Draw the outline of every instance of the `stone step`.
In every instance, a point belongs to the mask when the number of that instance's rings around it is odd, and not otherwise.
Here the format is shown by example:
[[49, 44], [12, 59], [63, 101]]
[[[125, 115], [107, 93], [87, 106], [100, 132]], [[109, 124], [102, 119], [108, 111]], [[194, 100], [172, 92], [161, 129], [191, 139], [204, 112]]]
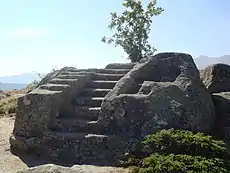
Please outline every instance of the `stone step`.
[[65, 132], [47, 132], [43, 134], [43, 140], [41, 150], [40, 148], [42, 154], [54, 160], [57, 160], [65, 163], [72, 164], [70, 163], [79, 164], [102, 165], [117, 165], [116, 161], [120, 156], [124, 154], [127, 143], [119, 137], [110, 135], [89, 134], [87, 133]]
[[73, 118], [73, 117], [81, 119], [85, 119], [89, 121], [96, 121], [98, 118], [99, 114], [101, 110], [101, 107], [95, 107], [79, 106], [75, 106], [74, 109], [75, 114], [61, 114], [57, 117], [64, 118]]
[[69, 84], [74, 83], [78, 81], [78, 79], [63, 79], [56, 78], [52, 79], [49, 83], [54, 84]]
[[42, 85], [38, 88], [48, 90], [55, 91], [61, 91], [65, 89], [70, 88], [70, 86], [66, 84], [53, 84], [47, 83], [49, 84]]
[[81, 132], [95, 133], [99, 133], [100, 131], [99, 124], [98, 126], [97, 121], [90, 121], [85, 119], [73, 118], [58, 118], [48, 127], [52, 130], [58, 132], [76, 132], [83, 133]]
[[43, 96], [58, 94], [62, 93], [64, 91], [60, 90], [56, 91], [57, 90], [51, 90], [45, 89], [37, 88], [31, 91], [30, 92], [29, 94], [34, 96], [35, 97], [40, 96], [38, 97]]
[[90, 107], [83, 106], [79, 107], [75, 107], [75, 113], [76, 111], [75, 117], [77, 117], [91, 120], [92, 121], [96, 121], [98, 118], [99, 114], [101, 110], [101, 107]]
[[99, 73], [95, 73], [94, 75], [93, 73], [92, 80], [97, 80], [112, 81], [117, 81], [121, 79], [124, 75], [125, 74], [109, 74]]
[[109, 69], [130, 69], [130, 70], [134, 67], [136, 63], [111, 63], [113, 64], [109, 64], [104, 68]]
[[129, 72], [131, 70], [129, 69], [78, 69], [74, 70], [69, 70], [69, 72], [90, 72], [99, 73], [114, 74], [125, 74]]
[[112, 90], [110, 89], [105, 89], [91, 88], [87, 88], [83, 89], [83, 90], [80, 94], [80, 96], [85, 96], [100, 97], [104, 97]]
[[76, 79], [81, 77], [85, 77], [85, 75], [77, 74], [60, 74], [62, 75], [58, 75], [57, 78], [60, 79]]
[[75, 99], [77, 105], [84, 106], [99, 107], [100, 107], [102, 102], [104, 99], [104, 97], [77, 97], [76, 100]]
[[108, 89], [113, 89], [114, 87], [117, 83], [117, 81], [105, 81], [93, 80], [89, 82], [88, 86], [89, 88], [93, 88]]
[[69, 71], [65, 71], [67, 72], [63, 72], [59, 75], [75, 76], [81, 75], [79, 76], [84, 75], [85, 75], [89, 72], [84, 72], [78, 71], [80, 72]]

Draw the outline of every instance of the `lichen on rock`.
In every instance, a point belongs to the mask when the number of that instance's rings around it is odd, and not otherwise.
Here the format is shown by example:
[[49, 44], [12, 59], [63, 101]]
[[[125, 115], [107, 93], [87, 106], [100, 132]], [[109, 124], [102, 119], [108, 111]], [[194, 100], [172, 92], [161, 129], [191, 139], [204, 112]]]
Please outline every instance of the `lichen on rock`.
[[214, 121], [215, 115], [213, 103], [210, 95], [200, 79], [199, 72], [191, 56], [187, 54], [177, 53], [160, 53], [141, 63], [137, 63], [132, 70], [123, 77], [106, 97], [102, 104], [102, 109], [98, 122], [107, 127], [107, 132], [114, 134], [126, 135], [130, 137], [142, 137], [156, 130], [164, 128], [175, 128], [186, 129], [194, 131], [209, 132]]

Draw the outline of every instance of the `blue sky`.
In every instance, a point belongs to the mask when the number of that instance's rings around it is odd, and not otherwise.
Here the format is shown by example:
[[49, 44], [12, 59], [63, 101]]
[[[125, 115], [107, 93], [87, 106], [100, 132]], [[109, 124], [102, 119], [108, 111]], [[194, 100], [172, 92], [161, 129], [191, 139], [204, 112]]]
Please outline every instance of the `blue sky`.
[[[102, 36], [110, 36], [111, 34], [107, 27], [110, 20], [109, 12], [122, 12], [121, 0], [102, 0], [98, 1], [94, 0], [39, 0], [35, 1], [29, 0], [2, 0], [0, 8], [0, 76], [16, 74], [35, 71], [38, 72], [47, 72], [54, 68], [59, 68], [65, 66], [75, 66], [78, 68], [100, 68], [111, 62], [128, 62], [124, 53], [121, 48], [117, 48], [100, 42]], [[158, 49], [158, 52], [175, 51], [190, 53], [194, 57], [201, 55], [214, 56], [212, 57], [230, 54], [230, 0], [158, 0], [158, 4], [165, 9], [163, 14], [154, 18], [152, 28], [150, 43]], [[149, 0], [143, 0], [144, 4]]]

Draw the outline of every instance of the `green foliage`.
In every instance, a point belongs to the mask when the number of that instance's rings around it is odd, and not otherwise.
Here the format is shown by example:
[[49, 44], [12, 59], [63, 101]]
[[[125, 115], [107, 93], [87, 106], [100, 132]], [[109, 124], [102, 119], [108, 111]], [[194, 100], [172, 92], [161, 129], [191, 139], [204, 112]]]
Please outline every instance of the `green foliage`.
[[220, 158], [227, 157], [227, 148], [224, 142], [215, 140], [210, 136], [205, 135], [201, 133], [198, 133], [194, 134], [193, 132], [184, 130], [178, 130], [170, 129], [168, 130], [161, 130], [161, 131], [151, 135], [147, 136], [143, 143], [145, 147], [149, 149], [152, 152], [156, 152], [164, 154], [168, 154], [172, 153], [179, 154], [185, 154], [195, 156], [201, 156], [209, 158]]
[[214, 139], [210, 136], [205, 135], [201, 133], [194, 133], [190, 131], [169, 129], [167, 130], [162, 130], [156, 133], [150, 135], [146, 137], [142, 143], [142, 154], [134, 155], [127, 158], [123, 165], [128, 166], [132, 166], [132, 172], [135, 173], [218, 173], [230, 173], [229, 159], [227, 150], [226, 145], [223, 141], [218, 141]]
[[126, 9], [120, 16], [115, 12], [111, 14], [111, 21], [108, 27], [111, 31], [116, 30], [116, 32], [110, 38], [106, 37], [102, 37], [102, 42], [110, 44], [112, 43], [116, 46], [121, 46], [128, 55], [128, 57], [132, 62], [136, 62], [145, 57], [153, 55], [156, 49], [149, 44], [148, 40], [150, 32], [150, 27], [152, 23], [152, 17], [161, 14], [163, 11], [163, 9], [159, 7], [156, 7], [156, 0], [151, 0], [148, 4], [146, 10], [144, 9], [142, 4], [140, 0], [124, 0], [123, 5]]
[[215, 159], [208, 159], [204, 157], [199, 156], [179, 155], [172, 154], [166, 155], [156, 154], [152, 154], [152, 155], [144, 159], [143, 166], [143, 167], [139, 169], [139, 173], [169, 173], [221, 173], [228, 173], [228, 169], [224, 166], [225, 164], [223, 160], [221, 159], [213, 158]]

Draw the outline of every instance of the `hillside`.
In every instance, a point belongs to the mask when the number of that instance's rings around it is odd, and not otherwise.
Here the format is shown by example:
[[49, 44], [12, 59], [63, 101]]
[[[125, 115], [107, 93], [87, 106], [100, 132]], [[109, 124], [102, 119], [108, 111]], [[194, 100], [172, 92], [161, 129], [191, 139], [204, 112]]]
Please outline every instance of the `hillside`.
[[212, 57], [204, 56], [200, 56], [196, 58], [194, 58], [194, 60], [196, 64], [199, 69], [203, 69], [210, 65], [220, 63], [229, 64], [230, 66], [230, 55], [223, 55], [225, 56], [217, 57]]

